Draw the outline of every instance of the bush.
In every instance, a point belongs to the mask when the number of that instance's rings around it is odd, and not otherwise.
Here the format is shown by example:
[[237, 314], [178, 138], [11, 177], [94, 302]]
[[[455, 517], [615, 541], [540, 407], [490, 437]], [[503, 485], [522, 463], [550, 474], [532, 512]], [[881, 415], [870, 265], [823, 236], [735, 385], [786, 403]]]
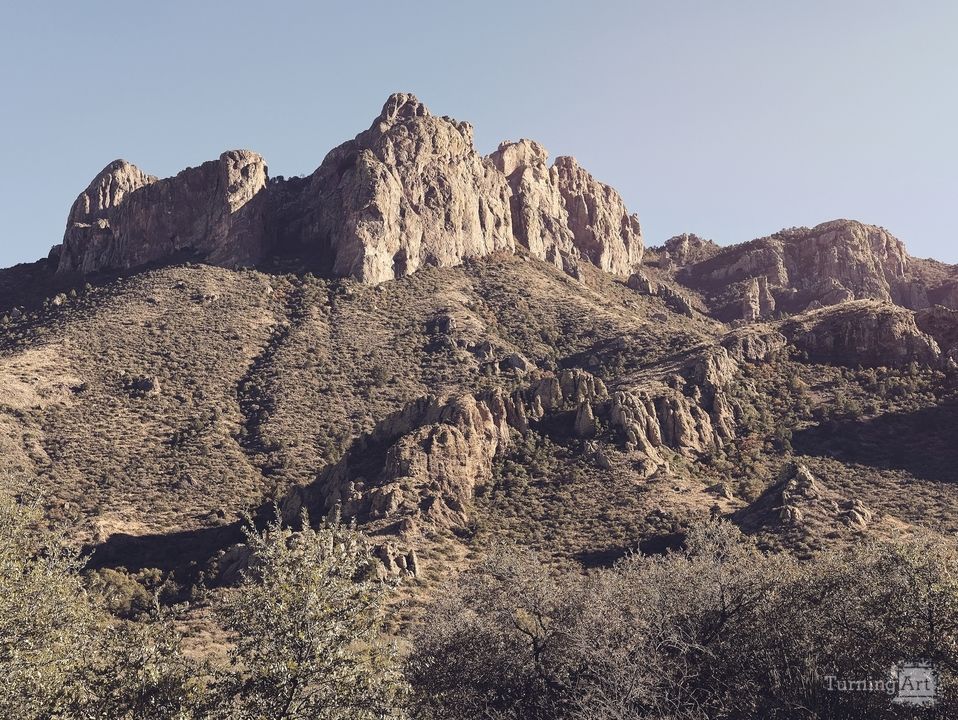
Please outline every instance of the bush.
[[356, 720], [400, 717], [404, 688], [390, 650], [377, 642], [385, 585], [375, 577], [373, 560], [362, 536], [349, 529], [326, 525], [314, 531], [305, 519], [303, 529], [297, 533], [274, 522], [264, 532], [248, 531], [247, 540], [251, 555], [251, 568], [242, 586], [218, 609], [222, 624], [233, 635], [232, 671], [220, 675], [215, 693], [216, 717], [230, 718], [311, 719], [351, 718]]
[[[0, 696], [0, 717], [21, 720], [97, 720], [284, 719], [304, 718], [357, 720], [401, 717], [405, 688], [390, 651], [377, 641], [385, 585], [375, 577], [368, 549], [359, 533], [336, 527], [294, 532], [274, 523], [264, 533], [248, 532], [252, 569], [245, 581], [218, 609], [224, 625], [233, 635], [232, 667], [217, 670], [187, 659], [172, 615], [155, 607], [147, 614], [149, 597], [141, 584], [125, 573], [110, 570], [93, 573], [86, 583], [80, 574], [82, 559], [56, 534], [41, 528], [37, 510], [0, 493]], [[140, 615], [137, 622], [118, 620], [109, 610]], [[143, 582], [157, 584], [161, 578], [140, 574]]]
[[21, 504], [0, 492], [0, 676], [0, 717], [27, 720], [33, 718], [189, 718], [194, 668], [180, 655], [178, 639], [167, 618], [157, 618], [149, 625], [118, 623], [88, 591], [80, 575], [81, 560], [59, 534], [42, 529], [37, 507]]
[[635, 718], [878, 718], [911, 716], [882, 693], [828, 691], [826, 677], [886, 679], [893, 664], [923, 658], [934, 660], [941, 676], [938, 712], [949, 717], [958, 707], [953, 685], [958, 657], [958, 557], [950, 540], [928, 539], [897, 543], [873, 543], [822, 554], [807, 562], [763, 554], [730, 524], [714, 522], [691, 531], [683, 551], [655, 557], [632, 555], [610, 569], [582, 579], [549, 574], [533, 559], [498, 556], [481, 568], [463, 575], [455, 591], [437, 603], [420, 630], [407, 666], [416, 704], [423, 718], [569, 718], [597, 720]]

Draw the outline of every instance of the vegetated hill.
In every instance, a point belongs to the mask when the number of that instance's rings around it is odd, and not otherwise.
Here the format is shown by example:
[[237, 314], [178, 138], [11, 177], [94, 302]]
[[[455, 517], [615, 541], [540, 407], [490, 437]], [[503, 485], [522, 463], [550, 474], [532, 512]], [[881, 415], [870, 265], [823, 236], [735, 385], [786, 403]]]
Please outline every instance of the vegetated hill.
[[899, 241], [880, 228], [843, 220], [726, 248], [686, 235], [644, 253], [638, 223], [616, 194], [567, 157], [547, 166], [545, 150], [533, 142], [504, 143], [489, 159], [476, 154], [469, 125], [431, 115], [413, 96], [395, 95], [367, 131], [332, 151], [310, 178], [270, 179], [260, 156], [243, 150], [161, 181], [120, 160], [107, 166], [73, 205], [62, 245], [45, 261], [0, 272], [0, 472], [17, 487], [42, 493], [48, 517], [94, 549], [92, 564], [175, 571], [181, 581], [230, 582], [243, 566], [241, 515], [267, 516], [275, 502], [286, 518], [340, 516], [373, 535], [383, 572], [404, 575], [424, 594], [502, 540], [532, 546], [554, 562], [585, 568], [609, 563], [634, 547], [653, 553], [678, 545], [695, 518], [725, 515], [769, 547], [805, 555], [836, 542], [907, 533], [918, 525], [946, 534], [958, 531], [958, 485], [949, 431], [958, 401], [957, 325], [948, 288], [955, 269], [910, 258]]
[[[675, 542], [692, 518], [718, 512], [739, 519], [773, 545], [806, 552], [838, 539], [925, 525], [947, 532], [958, 530], [958, 498], [947, 430], [955, 389], [954, 373], [935, 341], [916, 328], [910, 312], [890, 305], [844, 305], [774, 324], [731, 330], [703, 315], [677, 313], [660, 296], [644, 295], [596, 269], [577, 281], [544, 262], [521, 255], [501, 255], [453, 268], [430, 269], [381, 285], [193, 265], [154, 270], [99, 285], [6, 326], [2, 339], [4, 473], [42, 489], [52, 521], [67, 523], [85, 540], [101, 545], [102, 562], [134, 567], [204, 562], [239, 536], [216, 532], [273, 497], [295, 509], [288, 496], [304, 495], [315, 518], [337, 509], [380, 537], [387, 566], [415, 550], [418, 573], [426, 578], [502, 539], [531, 545], [562, 561], [600, 565], [636, 546], [657, 549]], [[482, 401], [494, 393], [522, 396], [528, 421], [502, 416], [494, 448], [475, 436], [445, 450], [433, 435], [415, 435], [441, 424], [468, 436], [469, 421], [454, 413], [424, 411], [396, 424], [393, 418], [425, 397], [474, 397]], [[794, 462], [806, 466], [829, 491], [827, 512], [786, 515], [774, 489]], [[605, 390], [560, 388], [570, 370], [573, 385], [593, 377]], [[840, 507], [864, 503], [863, 521], [852, 523]], [[752, 503], [775, 512], [757, 525]], [[439, 501], [448, 506], [445, 513], [427, 512]]]

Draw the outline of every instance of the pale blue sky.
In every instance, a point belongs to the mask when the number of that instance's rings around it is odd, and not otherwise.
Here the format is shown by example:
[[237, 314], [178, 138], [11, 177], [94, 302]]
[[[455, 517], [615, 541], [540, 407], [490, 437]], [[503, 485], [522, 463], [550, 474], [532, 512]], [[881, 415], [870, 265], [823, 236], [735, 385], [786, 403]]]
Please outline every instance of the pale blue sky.
[[502, 139], [535, 138], [556, 154], [572, 154], [597, 177], [619, 189], [630, 209], [639, 214], [648, 245], [689, 230], [731, 244], [787, 227], [847, 216], [885, 226], [905, 241], [913, 254], [958, 262], [958, 1], [804, 0], [505, 2], [203, 2], [11, 2], [0, 5], [0, 151], [5, 162], [0, 178], [0, 266], [38, 258], [60, 239], [70, 203], [97, 172], [119, 156], [163, 177], [239, 146], [264, 154], [274, 175], [306, 174], [318, 166], [328, 150], [368, 126], [391, 91], [414, 91], [434, 112], [473, 122], [480, 151], [489, 153]]

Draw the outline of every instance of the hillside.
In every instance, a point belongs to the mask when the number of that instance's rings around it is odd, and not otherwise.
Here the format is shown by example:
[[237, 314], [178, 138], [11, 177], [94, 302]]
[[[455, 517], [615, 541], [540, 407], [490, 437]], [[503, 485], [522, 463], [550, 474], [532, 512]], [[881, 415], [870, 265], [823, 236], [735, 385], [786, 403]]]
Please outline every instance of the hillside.
[[869, 537], [900, 538], [920, 527], [945, 536], [958, 531], [958, 495], [949, 430], [957, 409], [955, 268], [909, 257], [902, 243], [878, 227], [841, 220], [724, 248], [688, 235], [645, 251], [639, 224], [617, 194], [567, 157], [548, 165], [545, 149], [530, 140], [504, 144], [488, 159], [475, 152], [469, 124], [434, 116], [413, 96], [396, 94], [366, 131], [336, 149], [306, 178], [271, 178], [261, 156], [237, 150], [171, 178], [158, 179], [121, 160], [108, 165], [73, 204], [63, 242], [44, 260], [0, 273], [0, 470], [13, 486], [41, 493], [47, 520], [92, 549], [92, 565], [174, 572], [187, 596], [200, 571], [210, 584], [234, 582], [244, 562], [240, 521], [246, 512], [265, 519], [275, 502], [291, 522], [305, 509], [313, 520], [338, 515], [372, 535], [384, 574], [412, 576], [423, 595], [504, 540], [535, 549], [560, 566], [581, 570], [606, 565], [637, 547], [651, 553], [678, 546], [696, 519], [723, 516], [758, 538], [762, 547], [806, 556], [816, 550]]

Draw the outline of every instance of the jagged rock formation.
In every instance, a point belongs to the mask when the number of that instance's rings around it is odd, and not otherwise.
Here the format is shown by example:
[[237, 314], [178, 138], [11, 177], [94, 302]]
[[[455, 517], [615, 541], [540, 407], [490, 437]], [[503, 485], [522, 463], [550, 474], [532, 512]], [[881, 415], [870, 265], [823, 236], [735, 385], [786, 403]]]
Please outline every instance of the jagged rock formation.
[[932, 337], [946, 356], [952, 360], [958, 362], [958, 311], [938, 305], [917, 312], [915, 318], [916, 325], [922, 332]]
[[284, 243], [307, 248], [315, 247], [330, 260], [333, 274], [355, 278], [373, 284], [412, 273], [424, 266], [451, 266], [468, 259], [514, 248], [508, 184], [503, 176], [473, 148], [473, 132], [470, 124], [432, 115], [412, 94], [393, 94], [369, 129], [331, 151], [302, 189], [300, 196], [292, 205], [292, 214], [281, 220]]
[[806, 465], [799, 463], [787, 463], [783, 468], [777, 481], [756, 501], [736, 514], [736, 520], [746, 529], [753, 532], [779, 524], [789, 531], [805, 534], [818, 532], [824, 528], [840, 528], [853, 533], [867, 530], [875, 519], [875, 514], [860, 499], [843, 497], [819, 478], [815, 477]]
[[597, 181], [577, 163], [573, 157], [557, 157], [554, 167], [557, 171], [560, 192], [564, 200], [576, 246], [584, 257], [603, 270], [619, 275], [628, 275], [642, 260], [644, 248], [637, 216], [628, 212], [619, 194], [611, 187]]
[[530, 140], [504, 144], [488, 159], [478, 155], [470, 124], [434, 115], [413, 94], [392, 94], [369, 129], [331, 151], [309, 178], [269, 179], [263, 158], [249, 151], [232, 151], [211, 162], [161, 181], [120, 160], [101, 171], [72, 207], [62, 246], [53, 251], [60, 273], [130, 269], [187, 253], [207, 263], [232, 267], [254, 263], [275, 252], [308, 258], [323, 272], [374, 284], [404, 276], [427, 266], [446, 267], [502, 251], [513, 252], [518, 244], [575, 276], [580, 258], [612, 273], [626, 275], [641, 263], [643, 248], [638, 218], [628, 214], [618, 192], [594, 179], [571, 158], [559, 158], [547, 169], [545, 149]]
[[769, 289], [767, 276], [753, 278], [748, 284], [742, 304], [742, 318], [749, 321], [754, 321], [764, 317], [772, 316], [776, 307], [774, 297]]
[[627, 287], [642, 295], [655, 296], [660, 297], [672, 311], [690, 317], [694, 316], [695, 309], [692, 299], [684, 293], [677, 290], [670, 285], [662, 282], [654, 282], [642, 272], [634, 272], [629, 277], [626, 283]]
[[692, 457], [718, 450], [735, 437], [738, 407], [727, 392], [738, 376], [739, 362], [766, 360], [769, 355], [760, 353], [740, 360], [723, 347], [702, 348], [677, 369], [668, 365], [631, 388], [609, 392], [603, 382], [583, 369], [566, 369], [557, 374], [537, 372], [526, 386], [507, 395], [500, 390], [475, 395], [431, 396], [415, 401], [377, 426], [373, 432], [359, 439], [341, 460], [324, 471], [313, 485], [294, 489], [281, 505], [284, 517], [294, 519], [307, 507], [314, 518], [330, 514], [360, 519], [369, 531], [414, 541], [422, 531], [458, 529], [467, 526], [475, 489], [491, 481], [494, 458], [509, 448], [514, 435], [524, 435], [539, 422], [566, 414], [570, 436], [585, 439], [595, 437], [601, 420], [615, 432], [646, 477], [667, 466], [671, 452]]
[[631, 289], [643, 295], [654, 295], [658, 294], [658, 284], [653, 282], [644, 274], [640, 272], [634, 272], [629, 278], [626, 285]]
[[513, 229], [518, 243], [526, 247], [533, 256], [546, 260], [569, 271], [576, 267], [579, 254], [574, 235], [569, 226], [569, 218], [564, 199], [559, 189], [558, 171], [556, 167], [549, 168], [546, 163], [548, 155], [545, 149], [536, 142], [524, 139], [517, 142], [504, 142], [489, 158], [506, 177], [512, 190], [510, 199]]
[[311, 509], [315, 518], [335, 511], [345, 518], [359, 518], [372, 523], [373, 528], [387, 527], [404, 536], [415, 535], [421, 526], [446, 529], [465, 526], [475, 488], [491, 479], [493, 457], [509, 446], [512, 432], [526, 433], [530, 423], [562, 409], [581, 408], [584, 403], [609, 397], [604, 384], [584, 370], [566, 370], [558, 375], [546, 374], [510, 396], [498, 390], [476, 395], [431, 396], [415, 401], [379, 424], [372, 432], [357, 441], [340, 462], [326, 469], [312, 486], [295, 489], [283, 503], [284, 517], [295, 518], [303, 507]]
[[812, 311], [783, 322], [780, 326], [780, 332], [812, 361], [849, 366], [878, 366], [901, 367], [913, 362], [935, 367], [942, 363], [941, 351], [935, 339], [921, 331], [916, 324], [914, 313], [889, 303], [863, 300], [849, 302], [833, 307]]
[[712, 309], [720, 319], [730, 320], [739, 318], [751, 321], [770, 317], [777, 309], [792, 313], [856, 299], [872, 299], [895, 303], [913, 309], [928, 307], [932, 295], [947, 296], [946, 289], [934, 289], [920, 263], [908, 257], [903, 244], [883, 228], [847, 220], [836, 220], [810, 228], [784, 230], [769, 237], [723, 249], [678, 270], [677, 279], [711, 298]]
[[710, 239], [704, 239], [694, 234], [685, 233], [673, 237], [668, 240], [660, 247], [649, 248], [650, 255], [654, 257], [659, 267], [665, 270], [674, 270], [709, 259], [721, 251], [721, 247]]
[[258, 154], [243, 150], [224, 152], [218, 160], [185, 170], [172, 178], [158, 180], [123, 161], [116, 161], [107, 166], [78, 198], [71, 210], [62, 245], [54, 254], [58, 259], [58, 273], [129, 269], [188, 253], [214, 264], [232, 267], [253, 263], [264, 254], [266, 164]]

